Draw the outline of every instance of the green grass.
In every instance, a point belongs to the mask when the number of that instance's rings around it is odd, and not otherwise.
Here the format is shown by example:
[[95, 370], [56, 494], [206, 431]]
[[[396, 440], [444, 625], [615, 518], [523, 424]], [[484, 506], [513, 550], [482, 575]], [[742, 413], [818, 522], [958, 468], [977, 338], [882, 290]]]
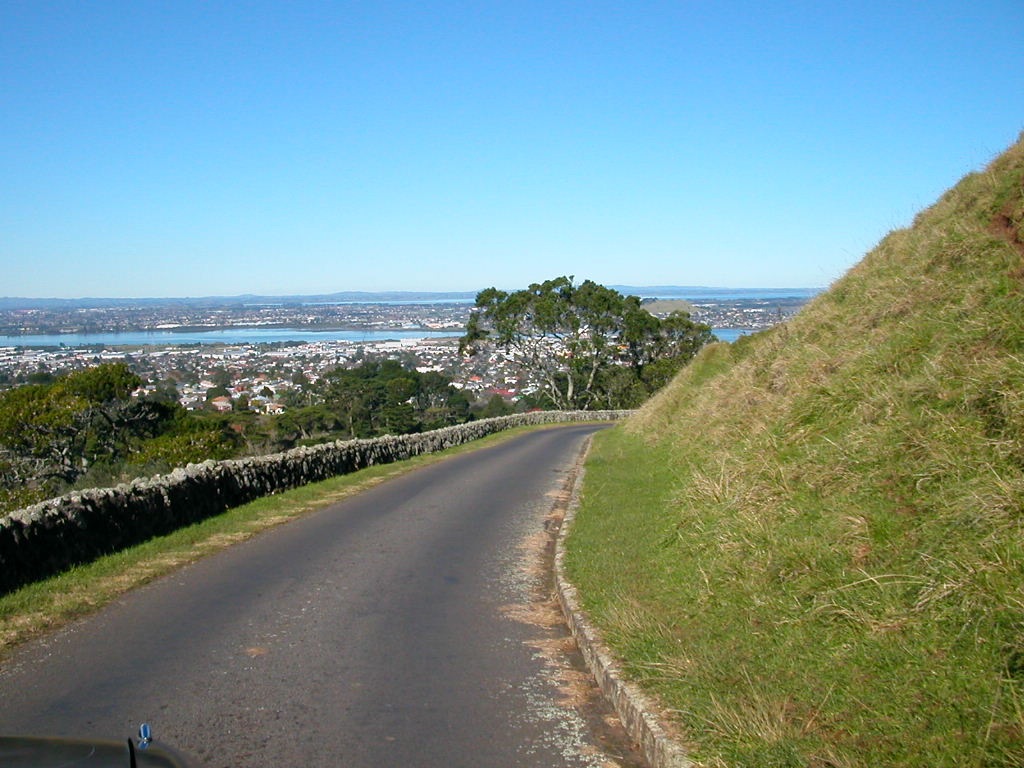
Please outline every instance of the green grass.
[[594, 618], [633, 675], [662, 701], [696, 757], [709, 766], [1018, 766], [1024, 763], [1024, 249], [1008, 232], [1024, 233], [1024, 143], [1018, 143], [983, 173], [970, 175], [905, 230], [892, 233], [850, 273], [785, 326], [706, 350], [628, 424], [597, 437], [588, 468], [583, 505], [569, 541], [567, 566]]
[[0, 658], [4, 658], [20, 643], [61, 626], [74, 619], [98, 610], [118, 596], [208, 555], [251, 537], [270, 527], [275, 526], [374, 486], [391, 478], [458, 454], [491, 446], [532, 430], [550, 428], [554, 425], [510, 429], [462, 446], [400, 462], [372, 467], [260, 499], [201, 522], [74, 568], [0, 597]]

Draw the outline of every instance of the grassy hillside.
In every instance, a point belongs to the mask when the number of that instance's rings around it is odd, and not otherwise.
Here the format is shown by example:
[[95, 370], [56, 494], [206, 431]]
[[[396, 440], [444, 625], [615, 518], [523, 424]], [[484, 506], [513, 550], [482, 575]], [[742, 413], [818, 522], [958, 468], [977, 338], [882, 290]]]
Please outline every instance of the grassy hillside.
[[589, 467], [583, 507], [570, 540], [568, 565], [589, 609], [630, 671], [665, 704], [667, 716], [703, 764], [739, 766], [1024, 765], [1024, 137], [985, 170], [968, 176], [905, 229], [891, 233], [849, 273], [786, 325], [730, 344], [710, 346], [627, 425], [599, 437]]

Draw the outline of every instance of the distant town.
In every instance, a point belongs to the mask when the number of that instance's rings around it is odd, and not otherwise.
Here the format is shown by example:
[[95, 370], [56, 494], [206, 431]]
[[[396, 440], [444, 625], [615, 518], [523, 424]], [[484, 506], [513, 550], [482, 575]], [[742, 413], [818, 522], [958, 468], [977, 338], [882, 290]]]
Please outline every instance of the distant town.
[[[22, 306], [0, 310], [0, 389], [48, 376], [53, 376], [105, 362], [124, 361], [147, 382], [145, 390], [174, 390], [174, 396], [186, 408], [245, 409], [265, 413], [280, 413], [301, 399], [301, 387], [314, 384], [333, 368], [354, 366], [368, 359], [394, 359], [421, 372], [435, 371], [446, 375], [473, 400], [486, 400], [498, 395], [512, 403], [536, 391], [537, 385], [500, 351], [468, 359], [459, 354], [458, 341], [474, 304], [463, 298], [410, 303], [400, 300], [380, 303], [271, 301], [255, 296], [256, 301], [197, 304], [149, 301], [133, 304], [125, 301], [107, 306]], [[812, 292], [803, 295], [730, 298], [664, 299], [647, 301], [650, 312], [661, 315], [681, 309], [714, 329], [754, 332], [784, 321], [806, 303]], [[269, 328], [303, 331], [353, 330], [374, 332], [374, 340], [354, 341], [335, 339], [265, 343], [243, 339], [237, 343], [174, 343], [176, 332], [237, 329], [242, 338], [245, 330]], [[126, 334], [140, 332], [166, 333], [158, 344], [98, 344], [87, 341], [90, 334]], [[216, 377], [222, 383], [226, 371], [230, 379], [229, 395], [210, 402], [207, 397]], [[382, 333], [428, 331], [436, 337], [380, 339]], [[33, 344], [33, 336], [60, 335], [61, 343]]]
[[296, 303], [202, 307], [173, 305], [60, 308], [33, 308], [0, 310], [0, 335], [30, 335], [120, 333], [140, 331], [173, 331], [178, 332], [235, 328], [281, 328], [315, 330], [437, 330], [450, 329], [457, 335], [461, 333], [472, 305], [471, 301], [445, 303], [409, 304], [360, 303], [307, 305]]

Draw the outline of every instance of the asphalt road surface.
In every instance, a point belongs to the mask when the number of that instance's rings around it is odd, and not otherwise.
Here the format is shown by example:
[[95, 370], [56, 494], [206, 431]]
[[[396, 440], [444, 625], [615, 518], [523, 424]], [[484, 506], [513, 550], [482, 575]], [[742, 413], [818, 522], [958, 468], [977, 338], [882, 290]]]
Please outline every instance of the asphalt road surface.
[[140, 722], [152, 723], [156, 737], [193, 755], [205, 767], [418, 767], [603, 766], [609, 763], [579, 711], [563, 705], [565, 681], [550, 673], [537, 641], [555, 632], [511, 618], [508, 606], [527, 604], [538, 577], [523, 565], [523, 543], [542, 526], [588, 434], [599, 427], [580, 425], [529, 432], [509, 441], [414, 471], [215, 555], [126, 596], [98, 614], [21, 649], [0, 668], [0, 733], [124, 738], [135, 733]]

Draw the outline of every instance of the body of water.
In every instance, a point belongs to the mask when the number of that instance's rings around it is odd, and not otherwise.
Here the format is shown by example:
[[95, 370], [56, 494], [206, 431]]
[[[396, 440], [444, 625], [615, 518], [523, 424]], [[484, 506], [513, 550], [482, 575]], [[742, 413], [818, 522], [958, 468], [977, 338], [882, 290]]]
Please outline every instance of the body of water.
[[[233, 328], [224, 330], [179, 333], [167, 331], [83, 334], [59, 334], [12, 336], [0, 334], [0, 346], [52, 346], [81, 347], [101, 345], [114, 346], [205, 344], [229, 344], [234, 345], [293, 341], [298, 342], [331, 341], [370, 342], [390, 340], [454, 337], [461, 336], [461, 331], [453, 329], [442, 331], [363, 331], [343, 330], [313, 331], [293, 329]], [[721, 341], [733, 341], [741, 335], [754, 332], [747, 329], [717, 328], [712, 330]]]
[[[466, 304], [471, 305], [475, 303], [475, 298], [452, 298], [448, 299], [423, 299], [417, 300], [413, 299], [397, 300], [361, 300], [339, 301], [307, 301], [301, 302], [302, 306], [333, 306], [356, 305], [414, 306], [444, 304]], [[252, 306], [274, 306], [269, 304], [251, 305]]]
[[[701, 290], [658, 293], [648, 293], [640, 291], [641, 298], [664, 299], [711, 300], [745, 300], [793, 298], [812, 298], [824, 289], [818, 288], [756, 289], [719, 289], [710, 288]], [[466, 304], [471, 305], [475, 303], [475, 298], [448, 298], [450, 299], [388, 300], [322, 301], [305, 301], [301, 304], [305, 306], [330, 305], [394, 305]], [[253, 304], [252, 306], [280, 306], [280, 304]]]
[[732, 342], [741, 336], [757, 332], [755, 330], [747, 329], [725, 328], [713, 328], [712, 331], [717, 338], [721, 341]]
[[[683, 291], [675, 293], [650, 293], [640, 292], [641, 298], [658, 299], [684, 299], [692, 301], [709, 301], [794, 299], [810, 299], [819, 293], [824, 289], [818, 288], [769, 289], [716, 289], [710, 288], [705, 290]], [[476, 300], [472, 298], [449, 298], [451, 299], [415, 300], [367, 300], [345, 301], [303, 301], [302, 306], [347, 305], [409, 305], [458, 304], [473, 305]], [[281, 306], [281, 304], [261, 303], [246, 306]]]
[[648, 295], [644, 294], [640, 298], [662, 299], [666, 300], [677, 299], [683, 299], [697, 303], [709, 301], [735, 301], [744, 300], [749, 301], [762, 300], [767, 301], [783, 299], [809, 299], [821, 293], [822, 289], [760, 289], [756, 290], [728, 289], [720, 291], [709, 290], [705, 292]]
[[0, 335], [0, 346], [66, 346], [70, 347], [104, 345], [155, 345], [159, 346], [189, 344], [250, 344], [295, 341], [304, 342], [341, 340], [355, 342], [451, 337], [461, 335], [461, 331], [456, 329], [441, 331], [407, 330], [335, 330], [313, 331], [300, 329], [274, 328], [232, 328], [218, 330], [189, 332], [153, 331], [84, 334], [78, 333], [10, 336]]

